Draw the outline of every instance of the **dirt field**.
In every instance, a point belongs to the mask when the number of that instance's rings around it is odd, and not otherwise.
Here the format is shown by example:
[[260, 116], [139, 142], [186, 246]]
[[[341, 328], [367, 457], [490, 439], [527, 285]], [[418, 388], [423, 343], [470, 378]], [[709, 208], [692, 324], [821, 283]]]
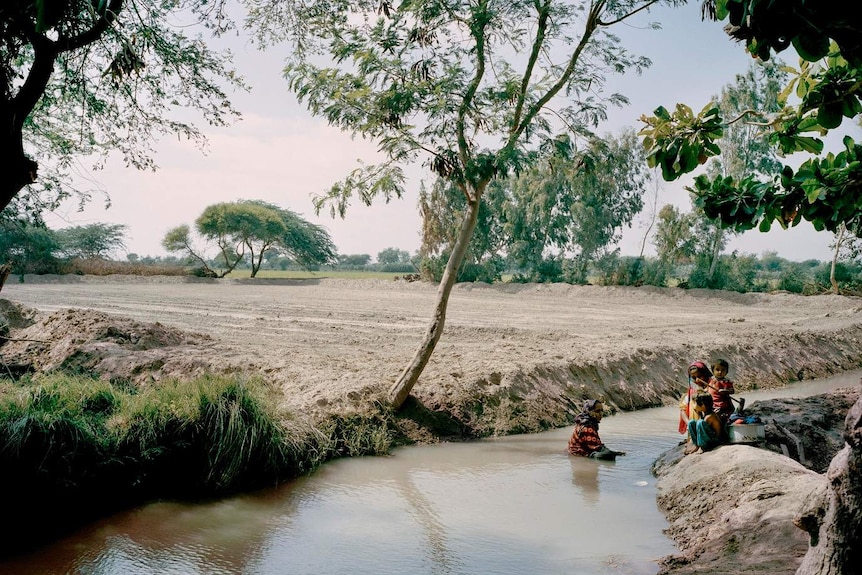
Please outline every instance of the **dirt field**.
[[[600, 395], [614, 408], [625, 409], [672, 403], [685, 384], [685, 368], [691, 359], [726, 357], [739, 387], [770, 386], [862, 367], [862, 299], [839, 296], [802, 297], [789, 294], [741, 294], [696, 290], [555, 285], [510, 285], [458, 284], [453, 291], [443, 338], [413, 393], [425, 408], [451, 416], [466, 434], [511, 433], [567, 425], [585, 397]], [[204, 370], [259, 372], [284, 391], [284, 404], [304, 414], [361, 409], [382, 397], [416, 350], [432, 311], [437, 286], [419, 282], [371, 280], [213, 280], [127, 277], [25, 276], [23, 284], [10, 277], [0, 297], [39, 311], [26, 329], [14, 329], [0, 354], [3, 363], [44, 370], [63, 365], [141, 383], [167, 376], [189, 376]]]

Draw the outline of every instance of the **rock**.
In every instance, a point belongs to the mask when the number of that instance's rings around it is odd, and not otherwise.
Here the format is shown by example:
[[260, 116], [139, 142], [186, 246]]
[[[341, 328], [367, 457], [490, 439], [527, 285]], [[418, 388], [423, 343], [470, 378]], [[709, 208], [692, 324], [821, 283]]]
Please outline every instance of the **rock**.
[[810, 397], [778, 399], [753, 403], [745, 409], [746, 415], [758, 415], [765, 424], [766, 448], [788, 456], [819, 473], [825, 473], [835, 455], [843, 448], [845, 441], [843, 434], [844, 419], [850, 408], [860, 398], [860, 387], [843, 388], [830, 393]]
[[661, 573], [686, 574], [690, 573], [735, 574], [750, 572], [778, 574], [792, 573], [807, 550], [807, 537], [792, 522], [808, 495], [825, 484], [825, 478], [787, 457], [756, 447], [744, 445], [726, 445], [701, 455], [689, 455], [660, 471], [658, 503], [670, 522], [666, 533], [679, 544], [681, 554], [663, 559]]
[[859, 398], [846, 417], [844, 430], [845, 446], [832, 461], [826, 474], [827, 486], [825, 494], [815, 500], [822, 504], [808, 507], [796, 519], [796, 525], [807, 531], [811, 537], [810, 546], [796, 575], [852, 575], [862, 571], [862, 472], [862, 398]]
[[[767, 442], [759, 447], [744, 445], [725, 445], [702, 455], [682, 456], [682, 445], [670, 450], [656, 461], [653, 470], [658, 478], [658, 503], [670, 523], [667, 534], [678, 543], [681, 553], [662, 559], [660, 575], [700, 573], [721, 574], [755, 573], [814, 575], [851, 575], [862, 562], [862, 476], [859, 472], [862, 467], [862, 400], [859, 388], [847, 388], [803, 399], [779, 399], [754, 403], [745, 411], [767, 419]], [[781, 444], [786, 447], [789, 435], [796, 437], [790, 455], [801, 456], [809, 468], [782, 454]], [[824, 460], [831, 461], [827, 475], [815, 473]], [[843, 436], [844, 416], [850, 408]]]

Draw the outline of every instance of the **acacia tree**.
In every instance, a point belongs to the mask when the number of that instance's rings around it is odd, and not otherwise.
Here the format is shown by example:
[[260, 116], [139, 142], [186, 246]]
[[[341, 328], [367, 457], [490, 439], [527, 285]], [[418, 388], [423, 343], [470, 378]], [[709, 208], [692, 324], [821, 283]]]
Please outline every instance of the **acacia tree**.
[[223, 265], [218, 273], [211, 269], [201, 251], [194, 247], [189, 226], [184, 224], [168, 231], [161, 244], [167, 251], [184, 253], [192, 259], [199, 262], [208, 275], [223, 277], [235, 269], [247, 256], [251, 264], [251, 277], [256, 277], [267, 253], [276, 253], [290, 257], [297, 263], [306, 267], [336, 262], [335, 247], [327, 231], [323, 228], [307, 221], [291, 211], [260, 200], [242, 200], [235, 202], [214, 204], [207, 207], [195, 222], [196, 231], [204, 238], [216, 244], [219, 250], [218, 259]]
[[125, 249], [125, 238], [127, 231], [127, 226], [122, 224], [95, 223], [86, 225], [69, 227], [56, 230], [55, 235], [60, 247], [60, 251], [67, 256], [85, 259], [105, 259], [114, 251]]
[[223, 89], [243, 86], [231, 69], [229, 54], [217, 54], [207, 48], [200, 37], [188, 37], [185, 26], [171, 26], [194, 16], [204, 25], [220, 31], [229, 26], [222, 9], [225, 0], [174, 0], [166, 3], [143, 0], [4, 0], [0, 5], [0, 169], [0, 211], [27, 188], [15, 210], [36, 212], [73, 193], [68, 184], [70, 166], [75, 158], [92, 155], [102, 159], [110, 152], [119, 151], [128, 164], [144, 170], [155, 168], [150, 154], [152, 142], [157, 135], [171, 133], [202, 142], [202, 134], [191, 124], [171, 116], [171, 110], [182, 106], [197, 109], [208, 123], [222, 125], [236, 116]]
[[[329, 204], [332, 213], [343, 216], [352, 197], [368, 203], [377, 195], [389, 199], [403, 194], [403, 164], [424, 160], [434, 173], [454, 184], [465, 197], [466, 208], [439, 286], [433, 316], [416, 354], [389, 391], [394, 407], [403, 403], [427, 363], [443, 330], [448, 297], [475, 227], [483, 197], [491, 180], [522, 169], [530, 150], [564, 132], [579, 134], [605, 117], [607, 102], [624, 102], [622, 95], [600, 96], [606, 73], [636, 71], [649, 61], [631, 56], [609, 30], [634, 14], [656, 4], [679, 4], [678, 0], [475, 0], [470, 2], [439, 0], [392, 2], [388, 0], [337, 0], [311, 3], [300, 20], [308, 35], [304, 48], [290, 56], [285, 72], [290, 87], [315, 115], [324, 116], [332, 125], [377, 142], [384, 157], [381, 163], [360, 167], [315, 202], [318, 210]], [[276, 0], [258, 0], [253, 16], [261, 23], [283, 21]], [[305, 58], [307, 52], [316, 52], [321, 58]], [[331, 62], [319, 64], [326, 55]]]

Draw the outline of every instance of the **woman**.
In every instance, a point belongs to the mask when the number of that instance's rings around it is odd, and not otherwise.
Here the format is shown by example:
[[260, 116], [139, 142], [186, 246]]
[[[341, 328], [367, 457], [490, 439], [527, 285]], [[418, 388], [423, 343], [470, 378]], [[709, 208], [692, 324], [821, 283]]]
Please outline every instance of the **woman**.
[[582, 412], [575, 419], [575, 427], [568, 443], [568, 450], [569, 454], [589, 457], [597, 459], [614, 459], [618, 456], [625, 455], [625, 452], [612, 451], [604, 445], [599, 437], [598, 432], [599, 423], [603, 416], [603, 404], [598, 400], [586, 400]]
[[698, 416], [694, 409], [694, 403], [693, 398], [698, 395], [705, 394], [709, 394], [707, 387], [710, 380], [713, 374], [703, 361], [695, 361], [688, 367], [688, 388], [686, 394], [682, 397], [679, 405], [680, 411], [680, 418], [678, 428], [679, 433], [686, 434], [688, 430], [688, 422], [693, 419], [698, 419]]

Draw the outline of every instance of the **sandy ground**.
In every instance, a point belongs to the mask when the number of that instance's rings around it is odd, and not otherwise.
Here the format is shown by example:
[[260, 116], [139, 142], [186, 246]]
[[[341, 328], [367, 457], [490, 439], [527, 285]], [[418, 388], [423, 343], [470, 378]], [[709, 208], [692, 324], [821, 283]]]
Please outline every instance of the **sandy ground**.
[[[739, 387], [773, 386], [797, 379], [815, 377], [862, 366], [862, 299], [840, 296], [803, 297], [785, 293], [743, 294], [697, 290], [556, 285], [512, 285], [459, 284], [452, 291], [445, 332], [413, 395], [428, 409], [449, 413], [470, 434], [507, 433], [567, 425], [585, 397], [602, 395], [612, 408], [627, 409], [672, 403], [685, 385], [685, 367], [691, 359], [726, 356]], [[0, 297], [39, 311], [32, 326], [12, 332], [13, 341], [0, 348], [0, 359], [7, 364], [30, 363], [36, 369], [78, 365], [108, 377], [124, 377], [139, 383], [172, 375], [190, 375], [203, 370], [259, 372], [283, 390], [285, 406], [308, 413], [348, 410], [381, 399], [416, 350], [432, 312], [437, 286], [421, 282], [370, 280], [206, 280], [179, 278], [25, 276], [22, 284], [10, 277]]]

